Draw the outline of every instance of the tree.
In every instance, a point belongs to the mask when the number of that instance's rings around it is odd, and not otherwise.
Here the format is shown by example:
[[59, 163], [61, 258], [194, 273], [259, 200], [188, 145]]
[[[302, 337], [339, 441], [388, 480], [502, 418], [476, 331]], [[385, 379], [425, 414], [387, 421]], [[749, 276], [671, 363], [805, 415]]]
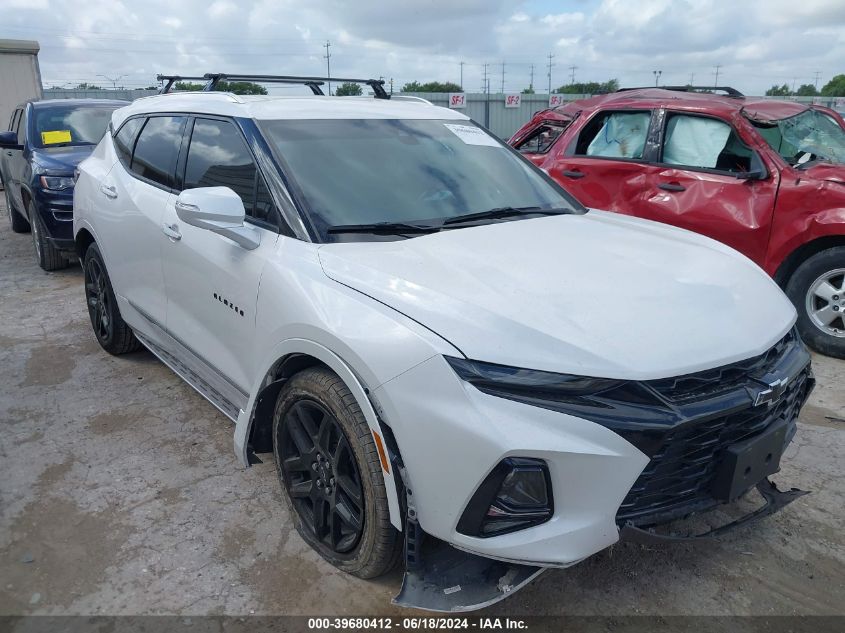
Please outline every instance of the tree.
[[[222, 80], [217, 85], [216, 90], [226, 92], [242, 95], [267, 95], [267, 89], [260, 85], [252, 82], [229, 82]], [[176, 82], [172, 88], [177, 91], [200, 91], [204, 89], [204, 84], [189, 82]]]
[[817, 90], [813, 84], [803, 84], [796, 90], [795, 95], [800, 96], [816, 96], [819, 94]]
[[335, 96], [359, 96], [363, 94], [362, 87], [360, 84], [349, 82], [343, 82], [335, 91]]
[[780, 86], [774, 85], [770, 88], [766, 90], [765, 95], [768, 96], [791, 96], [791, 92], [789, 87], [786, 83]]
[[845, 74], [840, 74], [835, 76], [822, 88], [821, 93], [822, 96], [845, 96]]
[[535, 94], [535, 91], [532, 85], [522, 90], [522, 94]]
[[462, 92], [461, 87], [457, 84], [450, 82], [443, 82], [443, 83], [434, 81], [422, 84], [416, 81], [407, 83], [402, 87], [402, 92], [438, 92], [443, 93], [458, 92]]
[[100, 86], [99, 86], [85, 82], [78, 84], [75, 89], [80, 90], [101, 90]]
[[582, 82], [565, 85], [558, 88], [555, 92], [563, 94], [598, 94], [616, 92], [619, 88], [619, 83], [617, 79], [612, 79], [604, 82]]

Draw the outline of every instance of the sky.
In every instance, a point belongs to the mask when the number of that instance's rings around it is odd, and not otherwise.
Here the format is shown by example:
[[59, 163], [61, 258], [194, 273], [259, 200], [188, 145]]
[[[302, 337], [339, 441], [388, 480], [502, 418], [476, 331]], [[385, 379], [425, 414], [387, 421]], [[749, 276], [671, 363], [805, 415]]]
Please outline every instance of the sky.
[[[81, 82], [112, 86], [139, 87], [154, 85], [156, 73], [200, 75], [207, 72], [326, 75], [325, 45], [328, 40], [332, 76], [393, 78], [395, 90], [411, 80], [461, 82], [468, 93], [482, 90], [485, 63], [493, 92], [518, 92], [529, 85], [533, 66], [535, 90], [547, 91], [550, 54], [552, 88], [571, 82], [619, 80], [622, 86], [653, 85], [657, 69], [662, 84], [714, 85], [717, 66], [719, 84], [732, 86], [748, 94], [760, 94], [774, 84], [826, 83], [835, 74], [845, 73], [845, 0], [343, 0], [0, 0], [0, 38], [38, 40], [42, 48], [39, 57], [44, 85], [71, 87]], [[275, 87], [273, 92], [298, 91], [299, 87]]]

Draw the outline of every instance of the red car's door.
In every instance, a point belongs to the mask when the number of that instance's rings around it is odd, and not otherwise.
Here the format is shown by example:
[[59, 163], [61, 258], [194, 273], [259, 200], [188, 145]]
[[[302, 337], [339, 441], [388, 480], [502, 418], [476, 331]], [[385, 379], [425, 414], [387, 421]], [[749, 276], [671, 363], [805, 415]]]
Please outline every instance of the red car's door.
[[735, 128], [722, 119], [683, 112], [664, 111], [657, 114], [662, 133], [658, 163], [650, 167], [641, 217], [668, 223], [709, 236], [738, 250], [760, 265], [764, 264], [780, 176], [777, 169], [766, 165], [761, 155], [742, 141]]
[[647, 181], [647, 144], [652, 114], [649, 110], [599, 110], [581, 124], [580, 128], [568, 131], [563, 141], [557, 143], [552, 154], [539, 164], [559, 183], [585, 206], [633, 215], [640, 215]]

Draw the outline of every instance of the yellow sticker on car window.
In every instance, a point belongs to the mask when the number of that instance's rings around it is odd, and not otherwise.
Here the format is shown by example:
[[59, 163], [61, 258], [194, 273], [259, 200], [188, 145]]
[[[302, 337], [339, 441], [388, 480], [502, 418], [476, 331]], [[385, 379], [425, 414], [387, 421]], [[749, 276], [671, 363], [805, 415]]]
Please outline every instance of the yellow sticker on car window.
[[57, 130], [55, 131], [46, 131], [41, 133], [42, 143], [45, 145], [63, 143], [68, 143], [72, 141], [70, 130]]

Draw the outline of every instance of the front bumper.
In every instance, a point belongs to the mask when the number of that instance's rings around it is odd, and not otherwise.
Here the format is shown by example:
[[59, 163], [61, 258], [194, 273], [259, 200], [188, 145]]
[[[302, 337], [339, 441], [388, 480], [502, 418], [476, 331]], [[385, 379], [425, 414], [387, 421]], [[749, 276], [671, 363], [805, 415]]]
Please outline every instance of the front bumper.
[[[620, 527], [644, 528], [665, 523], [731, 501], [777, 470], [779, 453], [793, 437], [797, 415], [814, 384], [807, 351], [792, 332], [766, 354], [713, 371], [643, 384], [660, 403], [659, 424], [625, 416], [625, 403], [619, 403], [619, 419], [588, 420], [555, 408], [534, 405], [482, 392], [458, 378], [443, 358], [437, 356], [381, 386], [373, 394], [380, 413], [394, 431], [407, 472], [422, 530], [462, 550], [497, 560], [548, 567], [572, 565], [618, 540]], [[458, 532], [458, 520], [481, 482], [502, 459], [510, 456], [540, 458], [548, 464], [554, 498], [554, 516], [544, 524], [485, 539]], [[739, 469], [730, 464], [730, 449], [747, 445], [772, 453], [759, 467]], [[776, 377], [781, 388], [776, 397], [762, 398], [767, 382]], [[742, 472], [751, 473], [747, 482], [740, 476]]]
[[47, 237], [56, 248], [63, 251], [75, 251], [75, 242], [73, 238], [73, 189], [58, 191], [45, 190], [40, 188], [34, 190], [33, 200], [36, 210], [39, 214], [46, 231]]

